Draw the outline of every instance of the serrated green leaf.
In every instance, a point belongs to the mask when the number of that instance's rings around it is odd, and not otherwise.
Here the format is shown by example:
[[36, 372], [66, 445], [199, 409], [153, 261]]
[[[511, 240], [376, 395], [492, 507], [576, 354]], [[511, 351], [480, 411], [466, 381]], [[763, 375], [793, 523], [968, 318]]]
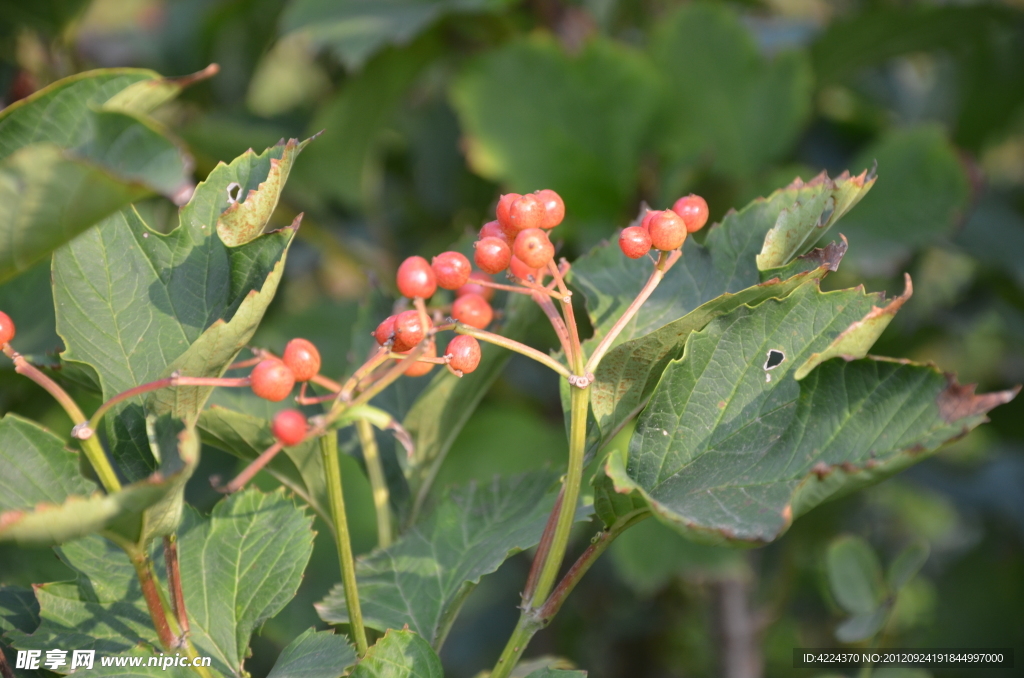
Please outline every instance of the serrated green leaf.
[[78, 472], [79, 454], [66, 448], [63, 441], [45, 428], [16, 414], [8, 413], [0, 421], [0, 513], [18, 509], [27, 509], [41, 503], [56, 504], [73, 495], [86, 496], [96, 489], [94, 485], [83, 478]]
[[444, 672], [439, 658], [428, 642], [420, 636], [408, 630], [392, 630], [387, 631], [383, 637], [373, 646], [350, 674], [350, 678], [444, 678]]
[[[406, 624], [436, 647], [440, 647], [465, 598], [484, 575], [494, 572], [509, 556], [537, 544], [556, 496], [551, 490], [556, 479], [548, 472], [535, 472], [510, 478], [497, 478], [488, 485], [474, 483], [447, 493], [437, 505], [387, 549], [376, 551], [357, 560], [357, 579], [364, 621], [368, 626], [381, 630], [403, 628]], [[339, 585], [316, 607], [320, 617], [331, 623], [347, 623], [348, 616], [343, 588]]]
[[706, 154], [712, 159], [716, 169], [732, 175], [749, 176], [768, 163], [789, 151], [810, 114], [813, 79], [809, 61], [803, 52], [782, 52], [769, 61], [761, 55], [750, 32], [742, 24], [736, 13], [725, 5], [706, 3], [691, 3], [659, 22], [651, 41], [652, 58], [666, 81], [666, 93], [659, 133], [659, 149], [674, 163], [688, 163]]
[[32, 633], [39, 624], [39, 607], [34, 595], [31, 590], [13, 586], [0, 586], [0, 651], [8, 660], [8, 666], [16, 678], [38, 678], [42, 675], [42, 671], [19, 669], [15, 669], [11, 665], [15, 663], [12, 659], [16, 656], [16, 651], [12, 650], [3, 637], [5, 631], [16, 630], [26, 633]]
[[[248, 489], [217, 504], [208, 520], [189, 510], [181, 530], [178, 544], [182, 584], [191, 627], [191, 638], [200, 656], [212, 656], [214, 669], [226, 675], [241, 676], [250, 633], [264, 621], [279, 612], [296, 591], [313, 546], [310, 518], [280, 491], [268, 495]], [[96, 535], [62, 546], [57, 553], [76, 573], [77, 581], [37, 586], [41, 623], [35, 633], [10, 632], [11, 642], [19, 649], [51, 649], [55, 647], [96, 650], [97, 655], [155, 654], [159, 644], [137, 582], [134, 569], [121, 549]], [[163, 581], [162, 552], [152, 551], [156, 576]], [[108, 675], [167, 675], [153, 669], [136, 674], [112, 673]]]
[[525, 193], [545, 186], [558, 191], [565, 201], [567, 214], [575, 220], [608, 219], [617, 214], [634, 194], [641, 153], [657, 101], [657, 82], [649, 63], [641, 55], [620, 44], [598, 37], [589, 40], [578, 55], [570, 56], [552, 38], [538, 34], [494, 50], [466, 69], [453, 86], [452, 98], [466, 136], [468, 160], [475, 170], [485, 177], [507, 183], [510, 189]]
[[[123, 210], [54, 254], [53, 275], [58, 332], [67, 346], [62, 361], [87, 365], [99, 375], [104, 398], [177, 372], [187, 376], [219, 376], [252, 335], [278, 286], [287, 251], [297, 226], [269, 233], [234, 248], [227, 248], [215, 233], [220, 216], [229, 208], [234, 183], [239, 195], [248, 195], [269, 177], [275, 164], [289, 165], [304, 145], [293, 140], [274, 147], [259, 155], [251, 152], [213, 170], [180, 213], [180, 224], [166, 236], [149, 228], [134, 209]], [[114, 408], [106, 417], [105, 426], [114, 459], [130, 481], [147, 475], [152, 467], [144, 427], [145, 410], [158, 414], [169, 412], [193, 424], [212, 388], [208, 387], [179, 387], [158, 391], [145, 399], [141, 397]], [[276, 197], [281, 185], [268, 187]], [[258, 214], [270, 218], [262, 207]]]
[[890, 565], [887, 571], [886, 580], [890, 590], [895, 592], [904, 587], [908, 582], [914, 578], [927, 561], [930, 553], [930, 547], [927, 541], [921, 539], [912, 543], [902, 550], [896, 558]]
[[835, 636], [839, 641], [847, 643], [857, 642], [868, 639], [878, 633], [884, 625], [889, 611], [888, 606], [884, 606], [869, 613], [854, 615], [843, 622], [835, 629]]
[[[813, 285], [805, 285], [783, 300], [769, 300], [754, 308], [742, 307], [690, 335], [682, 358], [668, 365], [631, 438], [628, 463], [611, 454], [606, 469], [619, 492], [641, 491], [657, 517], [684, 533], [709, 541], [770, 542], [782, 534], [796, 517], [838, 493], [871, 484], [926, 457], [931, 450], [981, 424], [986, 411], [1013, 398], [1017, 390], [977, 396], [931, 367], [906, 362], [869, 359], [846, 362], [831, 360], [815, 368], [801, 383], [791, 378], [794, 368], [827, 345], [880, 302], [880, 297], [852, 289], [823, 294]], [[783, 359], [768, 371], [773, 352]]]
[[869, 544], [862, 538], [852, 535], [847, 535], [833, 540], [829, 546], [826, 557], [828, 579], [832, 593], [838, 604], [849, 613], [855, 615], [870, 615], [877, 611], [888, 594], [883, 579], [881, 566], [875, 553]]
[[454, 13], [479, 13], [498, 10], [508, 4], [510, 0], [434, 0], [430, 2], [421, 2], [414, 0], [344, 0], [340, 2], [330, 2], [326, 0], [298, 0], [289, 4], [282, 18], [284, 32], [300, 32], [316, 45], [329, 48], [351, 69], [358, 69], [372, 56], [387, 45], [402, 45], [409, 42], [445, 14]]
[[267, 678], [338, 678], [344, 674], [347, 668], [356, 663], [356, 652], [343, 636], [330, 631], [318, 632], [311, 628], [301, 634], [282, 650]]

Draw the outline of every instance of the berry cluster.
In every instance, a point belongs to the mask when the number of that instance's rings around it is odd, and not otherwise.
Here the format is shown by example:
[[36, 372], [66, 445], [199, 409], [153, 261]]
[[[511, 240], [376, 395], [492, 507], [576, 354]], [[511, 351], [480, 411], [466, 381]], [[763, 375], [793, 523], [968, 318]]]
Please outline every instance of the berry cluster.
[[[305, 383], [317, 376], [320, 370], [321, 358], [318, 350], [314, 344], [303, 338], [295, 338], [289, 341], [281, 358], [267, 357], [259, 361], [250, 374], [250, 387], [257, 396], [273, 402], [282, 401], [290, 395], [296, 383]], [[304, 439], [308, 430], [307, 420], [302, 413], [294, 409], [280, 411], [275, 417], [271, 426], [274, 437], [284, 446], [296, 445]]]
[[620, 233], [619, 244], [621, 249], [628, 258], [637, 259], [646, 255], [653, 248], [662, 251], [672, 251], [682, 246], [688, 234], [698, 231], [707, 223], [709, 211], [707, 203], [702, 197], [691, 194], [677, 200], [671, 210], [649, 210], [643, 218], [640, 225], [627, 227]]

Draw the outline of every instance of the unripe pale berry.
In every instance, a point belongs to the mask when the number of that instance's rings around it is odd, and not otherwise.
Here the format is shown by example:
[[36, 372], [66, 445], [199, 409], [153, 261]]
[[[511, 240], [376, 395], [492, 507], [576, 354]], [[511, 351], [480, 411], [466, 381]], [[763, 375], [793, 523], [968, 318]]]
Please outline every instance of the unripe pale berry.
[[[434, 363], [414, 361], [403, 371], [405, 375], [411, 377], [419, 377], [428, 374], [434, 367]], [[435, 342], [431, 341], [428, 346], [421, 355], [421, 357], [430, 358], [437, 358]], [[408, 354], [412, 349], [407, 351], [402, 352]]]
[[464, 374], [469, 374], [477, 368], [481, 359], [481, 347], [476, 338], [466, 335], [460, 335], [453, 338], [446, 348], [446, 355], [451, 356], [449, 363], [452, 369], [460, 371]]
[[539, 228], [545, 215], [545, 208], [543, 203], [535, 194], [528, 194], [522, 196], [513, 202], [509, 209], [509, 221], [515, 232], [533, 228]]
[[670, 251], [681, 247], [686, 238], [687, 234], [685, 223], [676, 213], [670, 210], [656, 212], [649, 222], [648, 228], [653, 248], [664, 251]]
[[703, 197], [694, 194], [690, 194], [677, 200], [673, 206], [672, 210], [678, 214], [682, 219], [689, 233], [693, 233], [701, 229], [707, 222], [709, 215], [709, 209], [707, 203]]
[[651, 248], [652, 241], [649, 232], [641, 226], [631, 226], [624, 229], [621, 233], [619, 239], [619, 244], [621, 249], [626, 256], [632, 259], [637, 259], [642, 257], [648, 253]]
[[513, 256], [510, 262], [509, 269], [512, 274], [517, 278], [524, 281], [539, 283], [543, 282], [544, 273], [544, 269], [533, 268], [528, 266], [517, 257]]
[[507, 231], [514, 232], [510, 217], [510, 208], [513, 203], [521, 197], [518, 193], [510, 193], [500, 196], [496, 209], [496, 217], [500, 225]]
[[284, 446], [293, 446], [302, 442], [306, 435], [308, 427], [306, 418], [298, 410], [292, 409], [279, 411], [274, 417], [271, 429], [275, 438]]
[[399, 292], [404, 296], [410, 298], [430, 298], [436, 290], [437, 284], [434, 273], [428, 262], [421, 256], [412, 256], [405, 260], [397, 270], [396, 281]]
[[430, 327], [430, 318], [426, 318], [428, 325], [424, 327], [418, 310], [407, 310], [397, 315], [394, 322], [394, 350], [400, 352], [409, 350], [416, 346], [423, 339]]
[[262, 361], [255, 366], [250, 375], [250, 381], [251, 389], [257, 396], [273, 402], [278, 402], [287, 398], [291, 392], [295, 382], [294, 374], [282, 361], [275, 358], [271, 358]]
[[452, 307], [452, 317], [465, 324], [480, 329], [485, 329], [493, 319], [493, 310], [489, 303], [481, 296], [474, 294], [466, 294], [456, 299]]
[[[475, 271], [470, 274], [469, 282], [459, 288], [455, 293], [456, 298], [469, 294], [477, 294], [489, 302], [493, 297], [495, 289], [473, 281], [479, 281], [492, 282], [491, 277], [482, 271]], [[515, 259], [513, 256], [510, 266], [514, 265]]]
[[475, 243], [474, 259], [477, 265], [482, 271], [492, 274], [499, 273], [507, 268], [512, 255], [509, 245], [503, 240], [496, 237], [487, 237]]
[[283, 355], [283, 362], [292, 372], [296, 382], [305, 382], [317, 375], [321, 366], [321, 358], [316, 346], [304, 338], [294, 338], [286, 345]]
[[525, 264], [531, 268], [538, 269], [546, 267], [548, 262], [552, 260], [554, 255], [554, 247], [550, 241], [546, 232], [538, 228], [532, 228], [521, 231], [517, 236], [513, 248], [513, 254]]
[[394, 333], [394, 325], [397, 315], [391, 315], [379, 324], [373, 334], [378, 344], [382, 346], [390, 340], [393, 339]]
[[433, 258], [431, 265], [438, 285], [443, 289], [454, 290], [466, 283], [472, 270], [472, 267], [467, 257], [458, 252], [448, 251], [440, 254]]
[[538, 199], [540, 199], [544, 207], [544, 214], [539, 227], [546, 229], [551, 229], [557, 226], [563, 221], [565, 214], [565, 205], [558, 193], [550, 189], [544, 189], [536, 192]]
[[0, 311], [0, 347], [10, 342], [16, 336], [16, 328], [14, 322], [6, 313]]
[[488, 222], [480, 229], [478, 239], [483, 239], [487, 237], [495, 237], [506, 242], [510, 247], [514, 239], [514, 233], [509, 233], [497, 220]]

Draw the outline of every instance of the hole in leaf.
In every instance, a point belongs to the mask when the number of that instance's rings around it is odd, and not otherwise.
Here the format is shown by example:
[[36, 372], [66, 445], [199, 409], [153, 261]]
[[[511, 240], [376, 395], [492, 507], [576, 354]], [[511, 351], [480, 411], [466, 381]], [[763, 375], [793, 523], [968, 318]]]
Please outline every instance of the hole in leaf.
[[783, 363], [785, 359], [785, 354], [780, 350], [772, 349], [768, 352], [766, 361], [764, 365], [764, 369], [766, 373], [766, 382], [771, 382], [771, 376], [768, 372], [776, 368]]
[[241, 185], [237, 182], [231, 182], [227, 187], [227, 192], [228, 202], [231, 204], [237, 203], [240, 197], [241, 193]]

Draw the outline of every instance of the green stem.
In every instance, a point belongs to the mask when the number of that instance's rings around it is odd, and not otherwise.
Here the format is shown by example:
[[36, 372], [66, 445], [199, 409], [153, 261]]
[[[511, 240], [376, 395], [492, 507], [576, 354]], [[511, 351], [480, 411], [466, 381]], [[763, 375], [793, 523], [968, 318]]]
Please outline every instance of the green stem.
[[358, 419], [355, 425], [362, 449], [363, 455], [371, 485], [377, 520], [378, 540], [378, 546], [384, 549], [392, 543], [392, 534], [391, 517], [389, 503], [389, 493], [381, 461], [373, 427], [367, 419]]
[[343, 584], [351, 629], [359, 657], [364, 656], [368, 647], [365, 629], [363, 623], [357, 587], [354, 562], [345, 509], [337, 444], [337, 434], [333, 430], [320, 437], [320, 449], [325, 471], [325, 479], [329, 496], [331, 517], [335, 527], [335, 534]]
[[570, 371], [558, 361], [546, 354], [522, 343], [497, 334], [459, 323], [453, 328], [456, 333], [474, 337], [482, 341], [496, 345], [518, 353], [534, 360], [548, 367], [560, 375], [567, 378], [571, 375]]

